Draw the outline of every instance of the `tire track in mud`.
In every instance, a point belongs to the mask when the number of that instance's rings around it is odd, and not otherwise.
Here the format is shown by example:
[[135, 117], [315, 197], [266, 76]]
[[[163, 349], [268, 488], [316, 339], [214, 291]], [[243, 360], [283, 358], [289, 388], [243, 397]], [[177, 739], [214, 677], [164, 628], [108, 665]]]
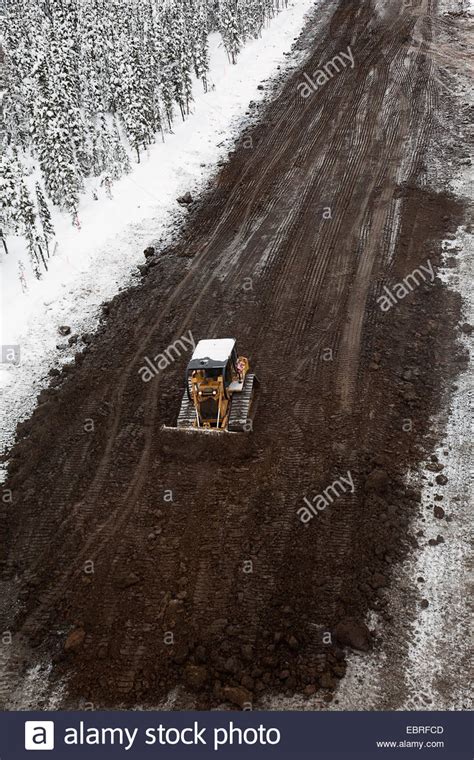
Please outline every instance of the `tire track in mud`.
[[[128, 378], [126, 373], [115, 395], [119, 407], [114, 416], [103, 460], [99, 465], [96, 476], [92, 482], [88, 495], [89, 500], [92, 501], [96, 498], [103, 485], [103, 480], [102, 475], [104, 474], [115, 443], [116, 435], [120, 418], [120, 404]], [[134, 487], [140, 485], [140, 476], [146, 465], [150, 443], [149, 439], [143, 452], [138, 470], [138, 483], [135, 478], [125, 496], [125, 501], [130, 501], [134, 491]], [[154, 328], [152, 329], [136, 352], [135, 357], [141, 352]], [[82, 556], [87, 556], [90, 548], [90, 541], [85, 545]], [[124, 522], [123, 512], [122, 516], [116, 525], [115, 530], [120, 529]], [[49, 595], [46, 603], [49, 605], [52, 600]], [[64, 579], [61, 579], [59, 586], [64, 585]], [[130, 372], [134, 362], [132, 361], [129, 372]], [[97, 539], [97, 532], [92, 538]], [[109, 534], [108, 538], [112, 537], [113, 534]], [[147, 407], [149, 404], [149, 399], [147, 399]], [[157, 391], [153, 388], [153, 394]], [[103, 527], [99, 532], [103, 533]]]
[[[120, 403], [128, 378], [128, 374], [126, 374], [116, 394], [116, 401], [118, 409], [113, 422], [108, 444], [104, 455], [104, 459], [99, 466], [97, 474], [92, 483], [88, 497], [88, 501], [93, 503], [97, 498], [105, 482], [104, 474], [111, 456], [120, 418]], [[291, 136], [282, 147], [280, 152], [276, 151], [275, 158], [268, 164], [266, 169], [256, 185], [251, 201], [247, 206], [247, 209], [252, 207], [252, 202], [256, 197], [261, 186], [264, 182], [267, 174], [271, 172], [273, 165], [277, 163], [291, 142]], [[155, 331], [156, 327], [160, 321], [161, 317], [150, 331], [138, 349], [130, 366], [130, 372], [136, 359], [144, 350], [151, 334]], [[143, 461], [140, 467], [140, 474], [146, 469], [146, 458], [150, 442], [148, 442], [144, 450]], [[250, 223], [247, 215], [242, 226], [242, 238], [245, 234], [246, 225]], [[133, 490], [129, 489], [124, 500], [129, 503]], [[188, 323], [184, 323], [175, 335], [179, 336]], [[164, 309], [164, 313], [174, 299], [175, 292]], [[199, 301], [206, 292], [206, 288], [201, 288]], [[117, 527], [118, 530], [124, 521], [120, 520]], [[238, 249], [238, 241], [233, 247]], [[157, 389], [153, 388], [152, 394], [156, 393]], [[220, 223], [223, 227], [225, 219]], [[180, 285], [177, 290], [182, 290]], [[278, 135], [278, 129], [274, 133]], [[224, 266], [228, 266], [227, 260]], [[229, 220], [228, 226], [232, 225]]]
[[284, 535], [284, 531], [280, 529], [279, 531], [280, 535], [280, 536]]
[[[154, 426], [154, 412], [155, 406], [153, 399], [158, 390], [157, 383], [153, 383], [146, 402], [148, 410], [144, 417], [148, 420], [145, 446], [133, 480], [125, 494], [119, 520], [112, 514], [107, 522], [86, 542], [76, 564], [89, 557], [101, 553], [107, 544], [126, 524], [133, 510], [134, 503], [139, 492], [146, 472], [149, 454], [152, 443], [152, 433]], [[105, 452], [85, 498], [89, 514], [106, 483], [108, 466], [112, 456], [120, 421], [120, 416], [123, 396], [130, 375], [138, 357], [146, 351], [146, 346], [157, 327], [163, 319], [161, 315], [143, 340], [136, 351], [127, 371], [114, 395], [114, 413], [107, 439]], [[292, 144], [290, 136], [280, 150], [276, 150], [273, 160], [266, 165], [257, 182], [251, 199], [246, 208], [251, 209], [256, 197], [267, 176]], [[57, 584], [57, 590], [55, 595], [48, 594], [44, 607], [49, 609], [64, 591], [67, 578], [60, 578]], [[163, 315], [171, 307], [186, 283], [186, 277], [168, 300], [163, 310]], [[221, 227], [226, 232], [235, 222], [230, 218], [228, 222], [224, 217], [219, 224], [215, 234], [217, 235]], [[202, 286], [198, 298], [193, 305], [193, 311], [197, 308], [207, 290], [207, 286]], [[190, 312], [186, 320], [175, 333], [176, 337], [180, 336], [189, 323]], [[242, 239], [250, 222], [247, 211], [242, 224]], [[239, 199], [231, 197], [225, 208], [230, 207], [231, 214]], [[221, 268], [229, 268], [227, 251]], [[71, 568], [68, 574], [70, 580], [74, 574], [75, 569]], [[96, 545], [97, 539], [103, 535], [105, 537]], [[276, 139], [279, 133], [277, 128], [274, 133]], [[265, 151], [265, 155], [271, 151], [271, 147]], [[283, 114], [281, 120], [285, 119], [288, 114]], [[36, 621], [32, 619], [31, 624], [36, 626]], [[299, 122], [294, 125], [294, 130], [299, 126]], [[234, 247], [238, 248], [238, 240]], [[81, 503], [75, 508], [81, 508]], [[206, 253], [210, 248], [208, 244]], [[300, 118], [304, 118], [304, 112]], [[107, 529], [113, 527], [112, 531]]]
[[[286, 519], [284, 525], [280, 523], [278, 529], [278, 534], [280, 537], [280, 548], [292, 520], [291, 513]], [[306, 195], [303, 193], [305, 200], [305, 205], [311, 208], [312, 204], [311, 198], [308, 199]], [[292, 339], [297, 346], [299, 336], [297, 331], [292, 334]], [[309, 182], [307, 182], [306, 187], [311, 190], [312, 181], [314, 183], [314, 177], [310, 177]], [[314, 290], [314, 284], [310, 281], [311, 290]], [[297, 251], [300, 246], [295, 245], [293, 250]], [[290, 448], [293, 448], [292, 443], [295, 441], [290, 441]], [[284, 281], [284, 278], [280, 278], [280, 282]], [[300, 441], [300, 437], [298, 434], [298, 441]], [[303, 227], [303, 229], [308, 229], [307, 227]], [[278, 302], [276, 298], [274, 300]]]

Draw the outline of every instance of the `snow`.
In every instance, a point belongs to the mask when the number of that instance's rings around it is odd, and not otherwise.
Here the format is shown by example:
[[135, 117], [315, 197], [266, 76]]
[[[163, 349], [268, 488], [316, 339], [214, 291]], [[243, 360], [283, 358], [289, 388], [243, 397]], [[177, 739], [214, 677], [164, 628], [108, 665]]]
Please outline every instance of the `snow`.
[[199, 341], [192, 355], [192, 360], [209, 359], [212, 361], [221, 362], [225, 361], [230, 355], [235, 345], [235, 339], [229, 338], [223, 339], [207, 339]]
[[[249, 101], [263, 99], [266, 91], [257, 89], [259, 84], [276, 73], [276, 68], [291, 65], [291, 58], [286, 55], [303, 26], [306, 12], [315, 7], [313, 0], [294, 0], [263, 30], [261, 38], [249, 42], [241, 52], [235, 66], [229, 63], [220, 37], [216, 34], [210, 36], [209, 92], [203, 93], [201, 83], [195, 81], [193, 111], [185, 122], [175, 123], [172, 134], [166, 134], [164, 143], [158, 140], [131, 173], [112, 185], [112, 198], [93, 180], [89, 181], [78, 210], [80, 229], [72, 226], [69, 216], [58, 212], [53, 214], [57, 245], [48, 262], [49, 270], [39, 281], [34, 278], [22, 238], [7, 238], [9, 253], [0, 252], [0, 270], [2, 281], [0, 389], [5, 402], [3, 444], [10, 445], [16, 424], [31, 413], [39, 390], [47, 385], [48, 369], [73, 360], [74, 348], [57, 332], [60, 325], [69, 325], [73, 334], [91, 332], [97, 323], [100, 304], [134, 282], [132, 272], [138, 263], [143, 263], [143, 249], [158, 239], [167, 237], [172, 223], [185, 218], [187, 211], [176, 204], [176, 198], [189, 190], [194, 196], [203, 189], [215, 171], [217, 162], [225, 158], [243, 124]], [[19, 266], [24, 266], [25, 284], [20, 283]], [[29, 180], [30, 190], [34, 182], [33, 175]]]

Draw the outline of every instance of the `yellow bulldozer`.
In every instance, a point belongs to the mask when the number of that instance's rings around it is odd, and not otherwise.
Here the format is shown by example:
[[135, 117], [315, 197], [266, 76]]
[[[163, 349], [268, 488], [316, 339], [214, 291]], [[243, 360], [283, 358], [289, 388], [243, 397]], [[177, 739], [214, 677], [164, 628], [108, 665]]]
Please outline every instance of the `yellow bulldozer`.
[[199, 341], [186, 368], [185, 387], [177, 422], [177, 428], [185, 430], [210, 431], [249, 432], [251, 428], [251, 412], [254, 396], [258, 381], [255, 375], [251, 373], [248, 358], [237, 355], [235, 338], [225, 338], [223, 339], [208, 339]]

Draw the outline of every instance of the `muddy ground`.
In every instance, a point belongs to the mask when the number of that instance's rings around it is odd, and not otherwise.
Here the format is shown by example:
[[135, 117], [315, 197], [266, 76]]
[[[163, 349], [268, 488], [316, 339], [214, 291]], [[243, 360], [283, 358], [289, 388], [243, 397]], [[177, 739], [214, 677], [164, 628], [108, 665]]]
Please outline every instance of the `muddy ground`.
[[[441, 242], [465, 221], [465, 207], [457, 198], [434, 190], [427, 181], [426, 152], [447, 143], [438, 115], [449, 105], [449, 93], [439, 87], [436, 61], [427, 52], [441, 24], [434, 1], [341, 2], [326, 3], [297, 43], [309, 51], [302, 68], [285, 79], [257, 125], [245, 132], [206, 196], [191, 206], [187, 224], [175, 244], [148, 258], [140, 286], [118, 295], [104, 310], [102, 326], [70, 369], [53, 378], [30, 421], [21, 424], [10, 458], [8, 483], [15, 506], [4, 505], [0, 527], [2, 535], [1, 627], [12, 632], [17, 648], [15, 667], [22, 674], [33, 661], [53, 661], [49, 685], [68, 683], [64, 704], [131, 707], [160, 705], [174, 687], [180, 687], [174, 706], [254, 705], [271, 694], [321, 694], [328, 703], [344, 674], [347, 646], [365, 651], [383, 642], [364, 625], [371, 608], [384, 617], [394, 567], [416, 548], [408, 530], [420, 510], [420, 491], [406, 484], [406, 472], [430, 455], [437, 443], [430, 424], [467, 359], [457, 340], [462, 303], [435, 275], [441, 261]], [[252, 434], [209, 439], [160, 431], [177, 419], [186, 354], [145, 384], [138, 369], [190, 330], [194, 338], [234, 336], [260, 378], [261, 387]], [[306, 98], [299, 83], [349, 46], [354, 60]], [[297, 510], [348, 472], [354, 485], [304, 524]], [[384, 310], [382, 297], [417, 270], [427, 275]], [[442, 464], [430, 461], [434, 480], [443, 488]]]

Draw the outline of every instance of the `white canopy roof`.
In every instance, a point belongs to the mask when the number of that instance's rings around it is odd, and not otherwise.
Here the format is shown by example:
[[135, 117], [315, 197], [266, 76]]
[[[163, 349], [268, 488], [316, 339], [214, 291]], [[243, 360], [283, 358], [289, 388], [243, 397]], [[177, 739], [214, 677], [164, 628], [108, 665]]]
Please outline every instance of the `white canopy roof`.
[[213, 361], [218, 361], [223, 362], [227, 360], [231, 353], [235, 345], [235, 339], [231, 338], [226, 338], [222, 339], [210, 339], [200, 340], [195, 348], [192, 356], [192, 360], [198, 360], [208, 358]]

